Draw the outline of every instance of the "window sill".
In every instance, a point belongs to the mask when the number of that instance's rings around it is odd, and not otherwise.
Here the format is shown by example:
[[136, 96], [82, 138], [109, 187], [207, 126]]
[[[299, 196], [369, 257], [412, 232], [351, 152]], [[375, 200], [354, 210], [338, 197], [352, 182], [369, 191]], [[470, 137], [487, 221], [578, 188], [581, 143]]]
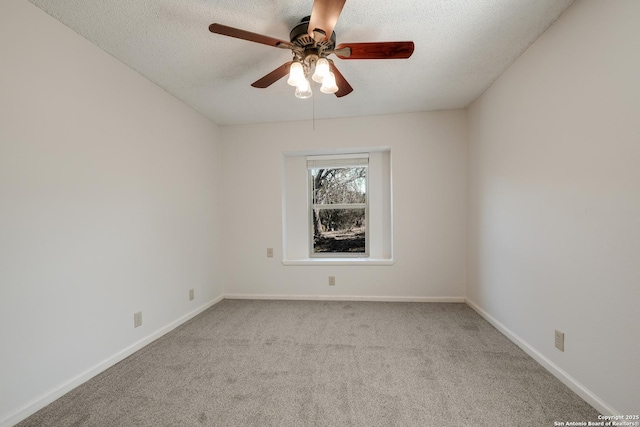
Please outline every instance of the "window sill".
[[363, 265], [372, 266], [386, 266], [393, 265], [396, 261], [393, 259], [367, 258], [303, 258], [305, 259], [286, 260], [282, 260], [282, 264], [286, 266], [296, 266], [311, 265], [315, 266], [322, 265], [356, 265], [365, 266]]

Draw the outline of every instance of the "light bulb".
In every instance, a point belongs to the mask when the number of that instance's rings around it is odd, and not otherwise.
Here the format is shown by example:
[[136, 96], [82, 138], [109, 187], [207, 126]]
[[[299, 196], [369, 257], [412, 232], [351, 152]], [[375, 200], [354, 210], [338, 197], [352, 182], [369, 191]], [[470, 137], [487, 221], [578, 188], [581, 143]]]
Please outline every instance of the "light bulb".
[[329, 74], [330, 70], [329, 61], [325, 58], [320, 58], [317, 62], [315, 67], [315, 71], [312, 78], [315, 82], [322, 83], [324, 78]]
[[299, 62], [293, 62], [290, 67], [290, 74], [287, 83], [292, 86], [299, 86], [303, 80], [306, 80], [304, 74], [303, 65]]
[[320, 89], [322, 93], [328, 94], [332, 94], [337, 92], [339, 88], [337, 87], [335, 79], [335, 76], [333, 72], [329, 72], [325, 77], [322, 84], [321, 89]]
[[311, 97], [313, 93], [312, 92], [311, 86], [309, 82], [306, 78], [303, 78], [303, 81], [296, 87], [295, 94], [296, 97], [302, 99], [306, 99]]

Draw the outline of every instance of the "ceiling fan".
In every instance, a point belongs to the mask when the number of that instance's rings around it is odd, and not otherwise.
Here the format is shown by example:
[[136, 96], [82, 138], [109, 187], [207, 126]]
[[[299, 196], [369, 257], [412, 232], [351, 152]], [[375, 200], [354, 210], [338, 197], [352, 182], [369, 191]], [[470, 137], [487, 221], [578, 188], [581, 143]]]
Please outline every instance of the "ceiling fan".
[[326, 58], [333, 53], [339, 58], [347, 60], [360, 59], [398, 59], [409, 58], [415, 49], [413, 41], [349, 43], [336, 45], [336, 35], [333, 31], [346, 0], [314, 0], [311, 15], [304, 18], [290, 31], [290, 42], [216, 23], [210, 25], [209, 30], [214, 33], [285, 49], [291, 50], [293, 57], [292, 61], [287, 62], [250, 85], [257, 88], [266, 88], [289, 73], [288, 83], [296, 88], [295, 95], [299, 98], [307, 98], [312, 96], [311, 84], [308, 79], [312, 74], [312, 80], [322, 84], [321, 93], [334, 93], [338, 98], [350, 94], [353, 89], [336, 67], [333, 60]]

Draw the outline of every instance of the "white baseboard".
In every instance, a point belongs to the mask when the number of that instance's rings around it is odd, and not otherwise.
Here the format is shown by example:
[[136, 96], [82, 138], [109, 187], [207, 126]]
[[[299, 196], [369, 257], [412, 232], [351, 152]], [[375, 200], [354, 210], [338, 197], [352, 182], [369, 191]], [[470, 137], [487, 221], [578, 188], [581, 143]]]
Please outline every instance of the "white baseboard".
[[51, 403], [73, 389], [99, 374], [179, 326], [224, 299], [223, 294], [170, 323], [110, 357], [55, 388], [43, 394], [25, 405], [10, 413], [0, 420], [0, 427], [9, 427], [23, 420]]
[[474, 302], [466, 297], [466, 303], [474, 310], [526, 353], [540, 364], [584, 400], [592, 406], [603, 415], [620, 415], [622, 414], [615, 410], [586, 387], [554, 363], [500, 322], [481, 308]]
[[224, 299], [244, 299], [267, 300], [313, 300], [336, 301], [348, 301], [391, 302], [430, 302], [453, 303], [465, 303], [465, 297], [417, 297], [389, 296], [367, 296], [345, 295], [285, 295], [263, 294], [225, 294]]

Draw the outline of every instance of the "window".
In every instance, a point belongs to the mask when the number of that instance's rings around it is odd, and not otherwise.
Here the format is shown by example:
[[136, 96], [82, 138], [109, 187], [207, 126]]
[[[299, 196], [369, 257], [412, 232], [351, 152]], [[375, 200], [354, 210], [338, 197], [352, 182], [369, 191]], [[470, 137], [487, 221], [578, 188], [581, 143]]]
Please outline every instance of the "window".
[[361, 147], [282, 152], [282, 212], [283, 264], [292, 266], [311, 265], [392, 265], [395, 261], [393, 255], [393, 229], [391, 163], [391, 150], [387, 147]]
[[333, 257], [365, 257], [369, 255], [368, 228], [368, 154], [355, 154], [353, 155], [319, 156], [306, 157], [310, 189], [309, 193], [310, 257], [328, 256]]

